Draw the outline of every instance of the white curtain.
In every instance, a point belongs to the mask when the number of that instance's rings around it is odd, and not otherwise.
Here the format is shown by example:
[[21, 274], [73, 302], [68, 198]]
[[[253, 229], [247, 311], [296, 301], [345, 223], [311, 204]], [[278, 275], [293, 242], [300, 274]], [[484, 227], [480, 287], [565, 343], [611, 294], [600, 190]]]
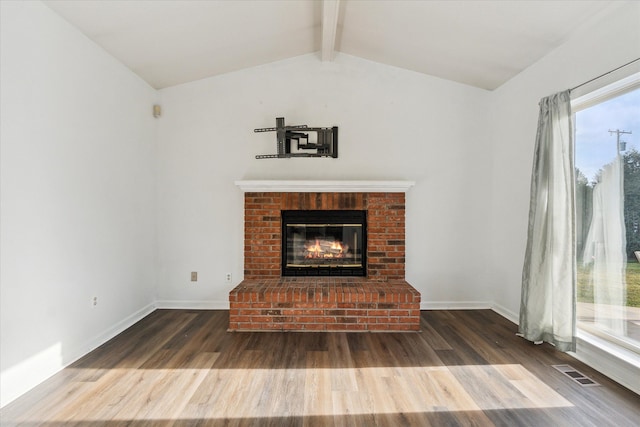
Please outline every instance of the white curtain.
[[625, 278], [626, 258], [626, 230], [624, 222], [624, 201], [622, 160], [619, 156], [603, 167], [599, 183], [593, 189], [593, 212], [590, 226], [585, 243], [583, 258], [583, 265], [591, 267], [590, 281], [593, 287], [594, 297], [594, 321], [600, 328], [620, 336], [626, 336], [626, 324], [624, 311], [626, 296], [626, 282]]
[[533, 342], [549, 342], [562, 351], [575, 351], [576, 268], [574, 191], [575, 193], [573, 139], [570, 99], [569, 90], [541, 99], [531, 184], [528, 238], [522, 277], [522, 287], [519, 328], [519, 335]]

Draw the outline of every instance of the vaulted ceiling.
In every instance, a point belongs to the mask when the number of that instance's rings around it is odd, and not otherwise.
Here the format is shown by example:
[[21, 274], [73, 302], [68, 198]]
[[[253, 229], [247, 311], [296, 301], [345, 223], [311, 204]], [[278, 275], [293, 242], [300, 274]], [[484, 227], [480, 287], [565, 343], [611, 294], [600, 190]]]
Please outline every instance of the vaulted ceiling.
[[616, 2], [612, 1], [504, 1], [485, 1], [321, 0], [135, 1], [72, 1], [55, 0], [44, 2], [51, 8], [154, 87], [162, 88], [318, 51], [319, 61], [331, 61], [339, 52], [490, 90], [498, 87], [567, 40], [577, 28]]

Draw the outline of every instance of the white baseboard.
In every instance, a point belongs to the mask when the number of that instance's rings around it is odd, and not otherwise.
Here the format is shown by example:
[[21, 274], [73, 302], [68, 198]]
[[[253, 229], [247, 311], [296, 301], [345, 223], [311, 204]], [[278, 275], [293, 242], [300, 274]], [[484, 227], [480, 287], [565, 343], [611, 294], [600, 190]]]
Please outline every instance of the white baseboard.
[[71, 358], [72, 360], [65, 362], [65, 366], [72, 363], [96, 348], [105, 343], [119, 334], [156, 310], [156, 303], [151, 303], [116, 324], [94, 338], [86, 342], [85, 346], [78, 347]]
[[489, 309], [509, 320], [517, 325], [519, 321], [519, 317], [518, 314], [498, 304], [486, 301], [469, 301], [465, 302], [455, 301], [448, 301], [444, 302], [422, 302], [420, 308], [422, 310], [476, 310]]
[[180, 309], [203, 310], [229, 310], [230, 306], [228, 300], [220, 301], [191, 301], [162, 300], [160, 301], [156, 301], [156, 307], [159, 309]]
[[74, 348], [63, 351], [60, 343], [54, 345], [2, 372], [0, 376], [0, 408], [5, 406], [93, 350], [125, 330], [155, 310], [155, 304], [152, 303], [125, 318], [93, 338]]
[[441, 302], [421, 302], [420, 309], [423, 310], [457, 310], [488, 309], [492, 308], [492, 303], [485, 301], [469, 301], [465, 302], [455, 301], [445, 301]]
[[519, 314], [510, 310], [499, 304], [494, 303], [491, 308], [493, 311], [505, 318], [509, 320], [517, 325], [519, 324]]

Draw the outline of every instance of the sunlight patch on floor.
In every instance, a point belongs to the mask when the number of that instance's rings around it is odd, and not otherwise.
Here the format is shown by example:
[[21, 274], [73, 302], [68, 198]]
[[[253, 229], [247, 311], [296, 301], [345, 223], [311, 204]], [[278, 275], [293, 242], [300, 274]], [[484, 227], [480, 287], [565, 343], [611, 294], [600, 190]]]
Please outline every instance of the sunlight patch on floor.
[[[473, 411], [503, 409], [567, 407], [574, 406], [521, 365], [471, 365], [455, 366], [344, 368], [335, 369], [312, 367], [322, 365], [312, 358], [326, 358], [319, 351], [317, 355], [309, 355], [309, 368], [299, 369], [114, 369], [92, 382], [85, 377], [81, 384], [69, 383], [66, 398], [72, 400], [78, 394], [78, 406], [71, 404], [51, 421], [149, 420], [172, 419], [205, 419], [291, 417], [334, 415], [412, 413], [446, 411]], [[52, 402], [40, 402], [50, 409]], [[93, 393], [95, 398], [86, 398]]]

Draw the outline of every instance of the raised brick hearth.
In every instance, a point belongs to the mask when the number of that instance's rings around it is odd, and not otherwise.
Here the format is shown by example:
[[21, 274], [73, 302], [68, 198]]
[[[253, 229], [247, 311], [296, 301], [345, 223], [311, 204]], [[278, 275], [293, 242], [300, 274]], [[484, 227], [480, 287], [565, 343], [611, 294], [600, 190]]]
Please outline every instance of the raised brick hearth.
[[[420, 321], [420, 294], [405, 279], [405, 195], [403, 191], [385, 192], [303, 192], [279, 191], [245, 191], [245, 211], [244, 280], [230, 292], [230, 330], [269, 330], [312, 331], [317, 330], [366, 331], [418, 331]], [[363, 278], [345, 277], [281, 277], [281, 210], [367, 210], [367, 276]]]
[[248, 279], [230, 293], [231, 310], [230, 315], [230, 330], [291, 330], [314, 331], [339, 330], [346, 331], [410, 331], [419, 329], [420, 303], [420, 294], [404, 280], [375, 281], [364, 278], [327, 278], [316, 278]]

